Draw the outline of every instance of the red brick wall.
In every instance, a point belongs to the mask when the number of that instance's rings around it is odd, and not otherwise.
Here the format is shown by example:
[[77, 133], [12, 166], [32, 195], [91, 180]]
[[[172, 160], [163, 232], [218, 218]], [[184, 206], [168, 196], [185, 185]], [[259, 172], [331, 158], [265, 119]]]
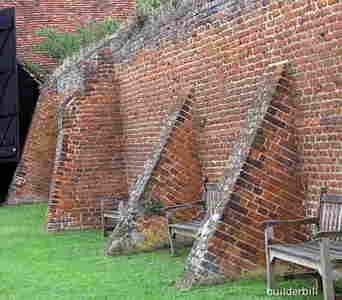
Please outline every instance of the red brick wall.
[[[286, 2], [272, 1], [267, 4], [258, 2], [255, 10], [240, 9], [243, 16], [225, 20], [225, 12], [218, 13], [215, 20], [222, 20], [222, 26], [198, 26], [190, 38], [165, 41], [159, 48], [147, 48], [139, 52], [129, 63], [125, 62], [116, 67], [124, 107], [133, 107], [124, 117], [124, 123], [139, 129], [133, 136], [128, 130], [126, 140], [128, 149], [135, 144], [142, 144], [155, 128], [153, 122], [145, 123], [151, 113], [146, 106], [154, 106], [155, 119], [159, 120], [158, 108], [181, 89], [185, 90], [194, 87], [199, 116], [206, 119], [206, 125], [199, 143], [200, 156], [203, 160], [203, 173], [209, 176], [210, 181], [218, 181], [223, 172], [231, 146], [239, 136], [239, 129], [245, 120], [247, 108], [253, 103], [258, 85], [265, 69], [269, 64], [284, 60], [289, 60], [289, 78], [292, 82], [291, 89], [297, 95], [295, 99], [296, 109], [292, 121], [296, 128], [295, 136], [298, 142], [298, 159], [296, 167], [296, 176], [301, 176], [303, 180], [301, 189], [305, 192], [305, 210], [310, 214], [318, 198], [320, 187], [324, 185], [329, 186], [331, 192], [339, 192], [342, 184], [338, 159], [341, 146], [340, 129], [338, 125], [325, 125], [320, 123], [320, 118], [339, 115], [341, 111], [340, 104], [341, 89], [338, 73], [342, 68], [341, 53], [339, 49], [342, 36], [341, 22], [340, 3], [316, 1], [312, 2], [306, 1]], [[129, 154], [130, 174], [139, 174], [143, 158], [148, 156], [149, 150], [147, 147], [143, 152], [132, 150]], [[267, 210], [260, 209], [257, 213], [264, 218], [271, 217]], [[246, 266], [252, 267], [257, 261], [251, 260]], [[282, 201], [292, 202], [288, 197]], [[222, 141], [231, 141], [229, 146]], [[139, 105], [141, 110], [133, 109]], [[280, 215], [288, 217], [283, 211]], [[135, 111], [137, 117], [131, 117]], [[258, 254], [258, 263], [262, 256]]]
[[[198, 126], [193, 114], [193, 102], [189, 99], [193, 96], [191, 95], [180, 97], [180, 103], [175, 103], [173, 108], [168, 112], [168, 121], [175, 110], [178, 116], [174, 124], [171, 124], [171, 130], [165, 145], [160, 153], [157, 163], [154, 168], [144, 189], [144, 192], [140, 200], [144, 211], [142, 212], [145, 216], [137, 218], [137, 230], [144, 235], [145, 240], [140, 247], [147, 249], [154, 249], [164, 247], [169, 244], [167, 223], [165, 212], [153, 212], [149, 209], [156, 203], [162, 203], [163, 207], [192, 202], [200, 200], [202, 185], [202, 178], [200, 162], [196, 151], [198, 139]], [[176, 209], [173, 216], [180, 220], [190, 220], [201, 213], [202, 208], [198, 205], [191, 208]]]
[[5, 7], [16, 7], [17, 37], [17, 55], [25, 60], [39, 64], [45, 68], [51, 70], [56, 66], [56, 61], [41, 53], [32, 52], [32, 46], [42, 38], [35, 35], [35, 30], [43, 27], [50, 26], [62, 31], [74, 31], [77, 25], [85, 22], [88, 20], [102, 20], [107, 16], [113, 16], [122, 19], [126, 19], [128, 15], [133, 15], [135, 8], [135, 0], [127, 0], [123, 1], [119, 0], [78, 0], [74, 1], [58, 0], [42, 0], [38, 1], [30, 0], [14, 0], [10, 1], [1, 1], [0, 8]]
[[[341, 3], [310, 2], [302, 0], [291, 3], [273, 1], [263, 6], [258, 1], [256, 10], [240, 10], [246, 15], [226, 21], [223, 11], [215, 16], [224, 23], [217, 28], [209, 28], [203, 25], [194, 30], [191, 38], [183, 40], [165, 40], [162, 47], [142, 49], [130, 62], [115, 66], [121, 92], [128, 164], [129, 183], [141, 171], [142, 165], [158, 135], [158, 124], [163, 115], [163, 107], [170, 105], [169, 99], [180, 89], [189, 89], [196, 85], [195, 92], [199, 116], [206, 119], [206, 125], [199, 143], [200, 156], [203, 160], [203, 173], [209, 176], [210, 181], [216, 181], [222, 175], [231, 145], [239, 137], [239, 128], [245, 117], [246, 110], [253, 101], [257, 85], [266, 66], [281, 60], [288, 60], [294, 82], [294, 91], [298, 93], [297, 112], [295, 121], [301, 157], [302, 174], [305, 179], [306, 197], [309, 202], [317, 200], [321, 185], [329, 185], [332, 192], [339, 192], [342, 183], [339, 172], [338, 161], [341, 143], [340, 136], [340, 125], [320, 125], [320, 118], [339, 115], [341, 111], [339, 98], [341, 93], [338, 72], [342, 69], [341, 52], [338, 46], [341, 42], [340, 13], [336, 13], [341, 7]], [[222, 142], [228, 140], [232, 142], [229, 146]], [[275, 17], [278, 21], [266, 21]]]
[[[146, 189], [150, 191], [149, 195], [152, 200], [160, 200], [165, 206], [169, 206], [186, 203], [193, 202], [200, 199], [200, 194], [202, 186], [202, 176], [201, 167], [197, 151], [198, 144], [198, 129], [193, 121], [193, 114], [191, 102], [187, 101], [180, 112], [180, 116], [176, 122], [169, 139], [162, 152], [157, 166], [152, 173], [150, 182]], [[177, 210], [177, 218], [182, 219], [191, 219], [196, 212], [196, 209], [188, 209]]]
[[[196, 24], [190, 35], [186, 35], [179, 24], [179, 35], [177, 39], [164, 39], [160, 46], [154, 47], [147, 46], [135, 55], [112, 66], [120, 102], [123, 138], [123, 153], [126, 164], [127, 182], [130, 186], [143, 170], [143, 163], [150, 155], [154, 144], [159, 140], [160, 122], [164, 117], [174, 98], [193, 89], [194, 98], [196, 103], [196, 115], [206, 121], [198, 145], [203, 174], [208, 176], [210, 181], [218, 181], [224, 172], [232, 145], [239, 139], [241, 126], [245, 123], [247, 110], [256, 99], [256, 92], [266, 68], [270, 64], [285, 60], [289, 62], [288, 78], [291, 82], [291, 89], [296, 95], [294, 99], [296, 108], [292, 122], [296, 129], [295, 136], [298, 147], [298, 160], [296, 172], [303, 179], [302, 188], [305, 193], [305, 208], [309, 214], [315, 206], [322, 186], [327, 185], [331, 192], [341, 193], [342, 182], [340, 165], [341, 149], [341, 126], [336, 123], [321, 122], [322, 119], [341, 115], [341, 86], [342, 54], [340, 48], [342, 40], [342, 4], [336, 1], [300, 0], [291, 2], [275, 0], [268, 1], [254, 1], [255, 8], [240, 6], [232, 17], [225, 9], [208, 19], [212, 22]], [[73, 122], [83, 122], [87, 109], [81, 97], [75, 103], [80, 115]], [[71, 160], [69, 171], [61, 166], [61, 172], [79, 172], [72, 165], [82, 159], [83, 151], [73, 152], [79, 160]], [[269, 211], [264, 207], [256, 209], [255, 214], [260, 214], [263, 218], [270, 217]], [[264, 205], [270, 205], [266, 189], [263, 195]], [[77, 144], [77, 134], [75, 130], [71, 143]], [[291, 201], [284, 196], [283, 202], [286, 207]], [[89, 96], [94, 102], [97, 95]], [[255, 264], [252, 259], [247, 266]], [[96, 83], [101, 88], [101, 81]], [[272, 201], [278, 201], [276, 196]]]
[[113, 209], [116, 204], [113, 199], [128, 196], [124, 161], [122, 155], [122, 130], [116, 83], [113, 79], [113, 69], [110, 62], [111, 56], [107, 49], [102, 49], [98, 59], [98, 67], [86, 81], [84, 93], [73, 98], [65, 108], [63, 123], [63, 134], [58, 136], [62, 139], [57, 151], [50, 193], [49, 206], [48, 229], [52, 231], [62, 229], [66, 226], [81, 227], [92, 227], [100, 224], [101, 204], [105, 204], [107, 209]]
[[[222, 174], [222, 168], [229, 149], [225, 146], [220, 138], [224, 137], [222, 129], [228, 130], [227, 135], [235, 136], [240, 120], [240, 108], [234, 108], [234, 100], [236, 104], [241, 101], [236, 97], [231, 103], [222, 99], [223, 87], [223, 81], [219, 79], [219, 69], [206, 74], [208, 66], [203, 61], [206, 57], [205, 53], [195, 56], [195, 50], [191, 42], [177, 40], [173, 43], [165, 43], [164, 47], [159, 49], [147, 49], [142, 51], [128, 64], [119, 65], [116, 67], [118, 82], [120, 86], [123, 111], [124, 132], [126, 136], [126, 149], [129, 184], [141, 172], [144, 161], [152, 150], [152, 146], [158, 138], [160, 120], [164, 118], [166, 109], [171, 105], [171, 101], [181, 93], [191, 90], [196, 82], [199, 86], [194, 91], [198, 108], [197, 114], [206, 120], [206, 129], [200, 139], [198, 150], [203, 161], [203, 171], [209, 175], [211, 181], [216, 179]], [[176, 49], [184, 49], [187, 53], [185, 58], [181, 57]], [[223, 116], [229, 116], [233, 109], [232, 117], [236, 122], [230, 123]], [[214, 59], [210, 62], [206, 62], [211, 66], [218, 62]], [[215, 109], [214, 104], [220, 106]], [[187, 64], [183, 65], [186, 60]]]
[[[260, 88], [264, 89], [266, 95], [271, 94], [272, 100], [264, 102], [267, 108], [265, 114], [259, 112], [262, 118], [261, 122], [256, 124], [255, 130], [248, 133], [253, 141], [248, 150], [245, 161], [240, 155], [242, 169], [236, 169], [239, 173], [226, 193], [227, 202], [212, 235], [208, 237], [207, 250], [203, 252], [199, 247], [194, 247], [191, 256], [200, 256], [202, 259], [194, 259], [190, 266], [196, 275], [201, 276], [208, 270], [230, 276], [238, 274], [244, 270], [253, 269], [264, 262], [264, 228], [260, 222], [269, 219], [296, 219], [305, 216], [303, 203], [304, 193], [300, 175], [298, 171], [299, 154], [297, 150], [296, 131], [294, 124], [296, 114], [295, 97], [293, 93], [293, 80], [288, 77], [286, 70], [282, 72], [284, 65], [279, 65], [281, 73], [273, 70], [277, 67], [270, 68], [268, 77]], [[275, 228], [275, 241], [298, 242], [307, 238], [308, 228], [297, 226]], [[277, 85], [273, 92], [272, 81], [276, 81]], [[234, 151], [231, 155], [237, 155]], [[200, 238], [198, 244], [202, 244]]]

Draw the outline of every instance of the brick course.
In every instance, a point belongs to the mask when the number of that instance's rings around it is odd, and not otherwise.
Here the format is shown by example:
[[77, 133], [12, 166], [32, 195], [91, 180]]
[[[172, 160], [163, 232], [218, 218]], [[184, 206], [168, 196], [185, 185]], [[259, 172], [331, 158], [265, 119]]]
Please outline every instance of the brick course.
[[[155, 144], [154, 150], [145, 162], [143, 171], [131, 187], [125, 214], [120, 209], [121, 215], [128, 214], [133, 218], [128, 218], [120, 222], [113, 232], [106, 247], [106, 255], [112, 255], [132, 253], [165, 247], [169, 242], [166, 214], [164, 208], [179, 204], [193, 202], [199, 199], [202, 185], [202, 176], [198, 156], [196, 150], [198, 121], [193, 115], [193, 103], [190, 99], [194, 96], [190, 94], [179, 97], [172, 106], [163, 122], [159, 142]], [[190, 220], [203, 211], [199, 206], [178, 210], [174, 216], [179, 220]]]
[[120, 110], [117, 93], [117, 87], [113, 79], [113, 70], [110, 63], [111, 53], [105, 48], [99, 53], [97, 70], [88, 77], [83, 94], [75, 97], [65, 106], [63, 121], [63, 134], [59, 135], [59, 142], [50, 192], [48, 230], [53, 231], [58, 231], [68, 226], [85, 228], [99, 226], [101, 222], [100, 214], [103, 203], [108, 210], [116, 208], [115, 198], [125, 198], [128, 194], [125, 170], [125, 165], [122, 154], [122, 130]]
[[124, 0], [126, 1], [116, 0], [101, 1], [95, 0], [78, 0], [74, 1], [58, 0], [42, 0], [38, 1], [32, 0], [12, 0], [8, 1], [1, 1], [0, 5], [0, 9], [4, 7], [16, 7], [17, 39], [17, 54], [25, 61], [31, 62], [39, 64], [46, 69], [51, 71], [55, 68], [58, 62], [43, 53], [32, 52], [32, 46], [43, 38], [35, 35], [35, 30], [46, 26], [53, 27], [62, 31], [75, 31], [77, 25], [82, 24], [90, 20], [102, 20], [107, 16], [112, 16], [122, 20], [134, 14], [135, 8], [135, 0]]
[[[294, 121], [296, 110], [292, 86], [293, 82], [286, 73], [286, 63], [267, 68], [263, 84], [258, 89], [257, 98], [247, 113], [247, 124], [242, 128], [240, 138], [236, 143], [230, 157], [230, 166], [222, 181], [222, 188], [224, 192], [225, 202], [217, 208], [216, 216], [211, 217], [203, 227], [201, 235], [193, 248], [188, 260], [187, 270], [186, 274], [194, 281], [206, 282], [216, 276], [233, 276], [247, 269], [253, 269], [264, 262], [264, 241], [262, 221], [269, 219], [296, 219], [305, 215], [303, 204], [304, 194], [298, 170], [299, 157], [296, 145]], [[279, 228], [276, 232], [278, 241], [297, 242], [307, 238], [307, 229], [298, 226], [291, 229], [291, 235], [288, 234], [288, 228]]]
[[[175, 124], [170, 136], [168, 142], [163, 149], [158, 164], [152, 173], [150, 181], [145, 190], [148, 194], [144, 198], [148, 197], [153, 201], [161, 201], [164, 206], [169, 206], [192, 202], [200, 199], [200, 195], [202, 188], [202, 176], [201, 167], [197, 151], [196, 151], [198, 139], [198, 130], [196, 122], [193, 119], [193, 109], [191, 101], [186, 101]], [[189, 220], [196, 214], [196, 209], [183, 209], [178, 211], [176, 216], [178, 219]]]
[[[341, 131], [339, 117], [341, 113], [341, 87], [339, 75], [342, 69], [341, 35], [342, 6], [340, 2], [329, 2], [301, 0], [291, 2], [283, 0], [251, 1], [227, 1], [227, 7], [220, 9], [216, 13], [208, 9], [201, 14], [185, 14], [178, 20], [171, 18], [160, 26], [153, 27], [154, 22], [148, 22], [141, 28], [135, 28], [127, 42], [122, 44], [116, 39], [107, 42], [113, 53], [113, 58], [107, 67], [113, 74], [116, 90], [113, 103], [119, 102], [122, 126], [122, 153], [125, 163], [126, 182], [129, 191], [138, 176], [143, 173], [145, 160], [150, 157], [154, 145], [158, 143], [162, 120], [166, 118], [168, 109], [179, 95], [187, 95], [191, 89], [194, 98], [195, 114], [204, 124], [202, 133], [198, 137], [197, 149], [202, 174], [208, 176], [210, 182], [223, 180], [230, 171], [229, 159], [245, 125], [249, 122], [248, 111], [255, 102], [268, 66], [279, 61], [288, 61], [287, 74], [280, 82], [288, 87], [278, 90], [260, 129], [257, 134], [253, 150], [246, 159], [244, 169], [236, 183], [234, 193], [236, 200], [231, 202], [222, 220], [223, 224], [210, 240], [210, 251], [204, 255], [212, 255], [214, 263], [201, 266], [208, 271], [216, 265], [218, 273], [228, 275], [253, 268], [263, 260], [261, 221], [273, 217], [294, 217], [292, 200], [301, 200], [292, 193], [297, 192], [305, 199], [298, 215], [312, 215], [315, 210], [321, 186], [328, 186], [331, 192], [341, 193], [342, 180], [340, 164], [341, 148]], [[75, 112], [67, 110], [65, 117], [75, 124], [75, 129], [85, 122], [87, 108], [83, 93], [73, 102], [76, 106]], [[61, 167], [61, 172], [78, 172], [75, 163], [83, 159], [83, 152], [75, 151], [76, 158]], [[77, 135], [74, 131], [72, 140], [64, 143], [66, 148], [77, 149]], [[84, 86], [97, 86], [101, 90], [101, 82], [92, 77]], [[72, 197], [62, 196], [58, 203], [69, 200], [73, 201], [79, 197], [76, 192]], [[169, 191], [167, 199], [180, 199], [179, 193]], [[68, 74], [61, 72], [56, 80], [62, 86], [64, 76], [69, 79]], [[88, 64], [96, 69], [97, 58], [90, 57]], [[185, 164], [181, 152], [172, 158]], [[83, 194], [83, 200], [93, 204], [94, 199]], [[101, 118], [94, 118], [94, 127], [102, 123]], [[196, 170], [198, 166], [196, 160], [189, 168]], [[298, 231], [295, 235], [298, 240], [305, 238]], [[95, 105], [90, 110], [96, 113], [99, 106]], [[95, 103], [96, 95], [87, 95]], [[286, 238], [280, 230], [279, 239]], [[61, 208], [61, 218], [67, 215]], [[246, 231], [236, 230], [238, 225]], [[170, 30], [170, 24], [178, 24]], [[248, 247], [254, 243], [259, 247]], [[19, 184], [18, 176], [14, 184]], [[69, 66], [78, 72], [77, 67]], [[94, 137], [93, 144], [98, 142]]]

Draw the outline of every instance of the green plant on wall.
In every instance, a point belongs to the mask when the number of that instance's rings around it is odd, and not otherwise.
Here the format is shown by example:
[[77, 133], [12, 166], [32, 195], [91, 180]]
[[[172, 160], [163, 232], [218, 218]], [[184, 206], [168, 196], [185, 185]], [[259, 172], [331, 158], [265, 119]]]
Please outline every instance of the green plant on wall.
[[51, 57], [60, 60], [72, 55], [77, 52], [80, 48], [90, 44], [91, 43], [100, 40], [113, 33], [119, 28], [120, 21], [112, 17], [108, 17], [102, 22], [97, 22], [93, 21], [84, 26], [77, 26], [76, 31], [74, 32], [60, 32], [54, 28], [48, 27], [38, 29], [35, 33], [39, 36], [45, 38], [32, 47], [34, 51], [44, 51]]
[[169, 4], [172, 6], [176, 7], [179, 1], [180, 0], [138, 0], [137, 2], [137, 6], [138, 10], [153, 10], [158, 8], [162, 5]]
[[137, 8], [140, 9], [154, 9], [159, 8], [162, 3], [166, 1], [164, 0], [138, 0], [137, 3]]
[[145, 198], [143, 202], [144, 214], [147, 215], [162, 215], [163, 213], [164, 204], [163, 203], [160, 199], [155, 200], [151, 199], [153, 198], [147, 197], [147, 199]]
[[103, 22], [92, 22], [90, 23], [86, 26], [78, 26], [76, 31], [78, 35], [77, 37], [78, 37], [82, 46], [90, 43], [96, 41], [100, 40], [109, 35], [115, 32], [118, 28], [119, 22], [118, 20], [111, 17], [107, 17]]
[[47, 52], [48, 56], [57, 59], [63, 59], [68, 56], [72, 55], [75, 52], [80, 48], [80, 43], [79, 39], [77, 39], [76, 35], [68, 32], [59, 32], [53, 28], [45, 27], [47, 28], [42, 28], [36, 31], [37, 35], [45, 38], [33, 46], [33, 51], [42, 51]]

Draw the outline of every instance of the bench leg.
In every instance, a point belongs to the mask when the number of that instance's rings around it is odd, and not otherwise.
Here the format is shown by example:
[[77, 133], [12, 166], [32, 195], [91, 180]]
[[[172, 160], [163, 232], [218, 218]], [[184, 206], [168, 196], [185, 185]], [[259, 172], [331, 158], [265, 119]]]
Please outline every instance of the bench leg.
[[103, 226], [103, 236], [106, 237], [108, 236], [108, 230], [105, 224]]
[[269, 244], [271, 243], [273, 235], [273, 230], [272, 226], [267, 226], [265, 229], [265, 247], [266, 261], [266, 265], [267, 285], [267, 289], [273, 289], [275, 286], [275, 281], [274, 266], [275, 260], [272, 256], [271, 254], [271, 250], [269, 248]]
[[325, 300], [335, 300], [335, 296], [334, 285], [333, 279], [328, 276], [326, 275], [328, 274], [322, 274], [323, 291], [324, 299]]
[[106, 218], [103, 218], [103, 224], [102, 222], [103, 230], [103, 236], [106, 237], [108, 236], [108, 230], [106, 225], [107, 221], [106, 223]]
[[104, 229], [104, 237], [106, 237], [110, 236], [114, 229], [114, 228], [115, 227], [111, 226]]
[[105, 217], [104, 219], [103, 217], [102, 222], [103, 236], [106, 237], [106, 230]]
[[171, 228], [169, 228], [168, 231], [170, 246], [170, 250], [172, 255], [176, 255], [175, 242], [175, 234]]
[[275, 280], [274, 267], [275, 261], [274, 259], [271, 261], [268, 256], [267, 258], [266, 265], [267, 287], [267, 289], [274, 289], [275, 287]]
[[320, 243], [320, 251], [321, 273], [323, 285], [323, 288], [324, 300], [335, 300], [334, 283], [332, 276], [332, 269], [329, 252], [329, 239], [327, 238], [322, 238], [321, 242]]
[[315, 278], [315, 283], [318, 293], [322, 294], [323, 292], [323, 285], [322, 278], [321, 276], [317, 276], [319, 277]]
[[103, 224], [103, 236], [106, 237], [110, 235], [110, 231], [111, 233], [114, 229], [115, 227], [115, 223], [113, 227], [112, 223], [111, 225], [107, 224], [106, 219], [105, 217]]
[[103, 236], [106, 237], [109, 235], [108, 230], [107, 231], [105, 227], [103, 231]]

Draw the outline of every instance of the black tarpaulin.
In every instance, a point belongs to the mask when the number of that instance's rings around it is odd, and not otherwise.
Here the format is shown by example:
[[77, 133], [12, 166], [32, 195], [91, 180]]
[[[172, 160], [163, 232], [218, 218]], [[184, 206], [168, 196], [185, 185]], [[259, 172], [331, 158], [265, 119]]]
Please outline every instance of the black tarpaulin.
[[16, 56], [16, 42], [14, 21], [15, 19], [15, 8], [6, 8], [0, 10], [0, 163], [18, 162], [20, 153], [19, 122], [18, 89], [17, 67]]

